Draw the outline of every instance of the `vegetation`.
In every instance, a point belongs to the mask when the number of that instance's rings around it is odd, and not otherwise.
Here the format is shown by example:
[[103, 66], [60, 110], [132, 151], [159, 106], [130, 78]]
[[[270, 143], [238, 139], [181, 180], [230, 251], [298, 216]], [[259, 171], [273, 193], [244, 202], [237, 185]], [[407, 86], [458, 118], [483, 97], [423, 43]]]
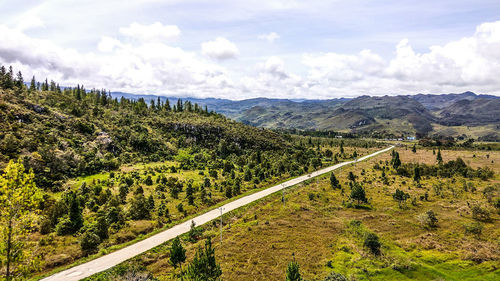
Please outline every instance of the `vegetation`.
[[[25, 275], [32, 269], [37, 267], [39, 261], [34, 254], [32, 249], [26, 246], [30, 231], [34, 224], [40, 198], [40, 194], [34, 182], [34, 176], [32, 170], [25, 174], [25, 169], [21, 161], [16, 162], [10, 161], [0, 177], [0, 231], [1, 235], [0, 246], [0, 271], [6, 280], [17, 279]], [[5, 265], [5, 271], [2, 270]]]
[[[493, 177], [486, 179], [464, 177], [457, 173], [452, 178], [423, 175], [419, 183], [408, 181], [408, 177], [399, 175], [391, 163], [392, 156], [388, 153], [367, 161], [335, 171], [336, 179], [344, 186], [349, 188], [349, 171], [356, 175], [356, 182], [362, 185], [371, 208], [351, 208], [342, 202], [349, 202], [350, 193], [331, 188], [330, 174], [293, 188], [286, 192], [287, 205], [282, 205], [280, 193], [255, 204], [225, 215], [224, 221], [230, 222], [223, 225], [224, 241], [222, 245], [215, 245], [216, 255], [223, 272], [221, 277], [225, 280], [257, 279], [268, 280], [284, 280], [291, 254], [295, 253], [295, 262], [300, 265], [300, 276], [305, 280], [377, 280], [497, 280], [500, 274], [498, 263], [500, 255], [497, 248], [499, 236], [498, 215], [494, 206], [500, 191], [498, 174], [500, 170], [495, 163], [500, 160], [499, 152], [442, 150], [443, 162], [448, 162], [460, 156], [470, 169], [489, 168], [494, 172]], [[168, 244], [141, 256], [128, 266], [145, 265], [145, 272], [151, 272], [155, 277], [168, 279], [175, 270], [164, 266], [161, 259], [169, 248]], [[432, 150], [421, 148], [415, 153], [402, 147], [397, 149], [403, 165], [414, 163], [436, 165]], [[400, 209], [392, 197], [398, 189], [410, 196], [412, 203]], [[491, 220], [481, 221], [473, 218], [474, 202], [483, 210], [488, 210]], [[216, 237], [220, 226], [216, 222], [203, 226], [205, 237]], [[187, 244], [188, 262], [199, 244]], [[380, 176], [381, 170], [386, 172], [387, 185]], [[307, 200], [312, 193], [313, 200]]]
[[[34, 77], [28, 87], [21, 80], [21, 74], [11, 80], [8, 70], [1, 81], [10, 81], [0, 86], [0, 167], [5, 168], [9, 160], [21, 159], [26, 170], [33, 170], [33, 182], [41, 189], [42, 202], [34, 214], [32, 226], [26, 230], [31, 239], [25, 243], [27, 249], [38, 249], [36, 255], [42, 262], [39, 268], [43, 272], [68, 264], [89, 255], [101, 255], [135, 239], [140, 239], [147, 234], [178, 223], [223, 201], [338, 162], [351, 158], [356, 154], [366, 154], [383, 145], [375, 142], [353, 139], [342, 141], [330, 138], [295, 136], [255, 128], [231, 120], [189, 101], [143, 100], [115, 99], [104, 89], [87, 89], [83, 86], [61, 88], [53, 81], [38, 82]], [[193, 243], [201, 238], [200, 228], [195, 227], [190, 238]], [[344, 152], [340, 154], [339, 145], [341, 141]]]
[[299, 265], [297, 262], [293, 261], [289, 263], [286, 270], [286, 281], [301, 281], [302, 279], [301, 275], [300, 274]]
[[199, 247], [192, 261], [189, 265], [184, 276], [187, 280], [191, 280], [195, 281], [199, 280], [214, 281], [221, 280], [220, 277], [222, 274], [219, 263], [217, 264], [212, 246], [211, 240], [209, 237], [205, 242], [205, 247], [203, 248]]

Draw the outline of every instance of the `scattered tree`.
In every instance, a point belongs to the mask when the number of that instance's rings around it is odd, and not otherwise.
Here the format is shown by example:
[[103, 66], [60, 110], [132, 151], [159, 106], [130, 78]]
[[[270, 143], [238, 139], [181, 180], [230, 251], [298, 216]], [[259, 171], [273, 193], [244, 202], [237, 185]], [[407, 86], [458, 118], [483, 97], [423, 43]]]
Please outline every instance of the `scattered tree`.
[[6, 280], [11, 280], [22, 276], [27, 270], [32, 269], [37, 266], [38, 259], [32, 256], [33, 252], [31, 247], [26, 247], [26, 243], [29, 233], [35, 222], [37, 210], [37, 205], [41, 199], [40, 192], [34, 182], [34, 173], [30, 170], [27, 174], [21, 161], [15, 162], [11, 160], [0, 177], [0, 233], [2, 233], [0, 244], [0, 265], [5, 266], [3, 271]]
[[186, 280], [199, 281], [219, 281], [222, 274], [219, 263], [218, 265], [215, 258], [214, 250], [212, 247], [211, 239], [207, 238], [204, 248], [198, 248], [193, 261], [189, 264], [185, 274]]
[[172, 241], [172, 244], [170, 250], [170, 262], [174, 267], [175, 268], [182, 265], [183, 261], [184, 263], [186, 259], [186, 250], [184, 249], [178, 236]]

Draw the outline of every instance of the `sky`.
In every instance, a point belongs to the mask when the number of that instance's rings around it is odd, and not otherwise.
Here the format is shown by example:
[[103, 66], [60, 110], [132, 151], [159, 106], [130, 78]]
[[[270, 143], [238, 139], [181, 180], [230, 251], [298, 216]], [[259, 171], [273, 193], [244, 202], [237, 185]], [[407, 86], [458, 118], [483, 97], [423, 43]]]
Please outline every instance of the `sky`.
[[28, 80], [34, 75], [39, 80], [53, 80], [64, 86], [83, 84], [87, 88], [103, 88], [130, 93], [186, 97], [211, 97], [231, 99], [242, 99], [258, 97], [300, 99], [324, 99], [367, 95], [430, 94], [470, 92], [500, 95], [500, 1], [424, 0], [407, 1], [333, 0], [254, 0], [250, 1], [218, 0], [81, 0], [29, 0], [15, 1], [0, 0], [0, 65], [11, 65]]

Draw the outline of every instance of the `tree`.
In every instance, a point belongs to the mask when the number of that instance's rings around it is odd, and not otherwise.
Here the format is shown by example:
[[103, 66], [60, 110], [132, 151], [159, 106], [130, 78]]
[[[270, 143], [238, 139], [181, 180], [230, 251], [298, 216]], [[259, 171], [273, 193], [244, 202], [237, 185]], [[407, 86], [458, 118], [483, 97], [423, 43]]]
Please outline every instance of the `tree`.
[[2, 234], [0, 242], [0, 266], [5, 266], [5, 269], [0, 271], [5, 273], [5, 279], [10, 280], [21, 275], [28, 270], [36, 265], [37, 259], [32, 257], [31, 247], [27, 247], [25, 243], [27, 241], [30, 229], [34, 226], [37, 212], [37, 206], [41, 198], [41, 194], [34, 182], [34, 173], [30, 170], [27, 174], [21, 161], [15, 162], [11, 160], [0, 177], [0, 233]]
[[406, 202], [407, 199], [410, 198], [410, 195], [407, 193], [399, 189], [396, 189], [395, 193], [392, 195], [394, 200], [398, 201], [399, 208], [401, 208], [403, 203]]
[[197, 227], [194, 221], [192, 221], [190, 227], [190, 229], [188, 233], [188, 241], [193, 243], [199, 240], [202, 233], [202, 229]]
[[36, 83], [35, 76], [33, 76], [30, 84], [29, 91], [32, 92], [36, 90]]
[[436, 159], [438, 163], [438, 164], [442, 164], [443, 160], [442, 158], [441, 151], [439, 148], [437, 154]]
[[340, 146], [340, 154], [343, 155], [344, 153], [344, 143], [345, 142], [341, 141]]
[[414, 144], [412, 148], [412, 152], [415, 153], [416, 153], [416, 145]]
[[348, 175], [348, 179], [353, 182], [355, 182], [356, 178], [356, 177], [352, 172], [351, 170]]
[[398, 152], [394, 152], [393, 154], [392, 165], [394, 169], [396, 169], [401, 166], [401, 162], [400, 159], [399, 154]]
[[83, 252], [87, 254], [90, 253], [95, 252], [101, 242], [100, 238], [96, 233], [91, 230], [87, 230], [82, 236], [80, 242], [80, 246]]
[[231, 186], [227, 186], [226, 189], [225, 194], [227, 198], [231, 198], [233, 195], [232, 191], [232, 187]]
[[143, 194], [137, 194], [133, 198], [128, 211], [129, 217], [134, 220], [149, 219], [151, 216], [150, 211], [147, 200]]
[[148, 206], [149, 210], [154, 210], [155, 208], [155, 204], [153, 194], [150, 194], [148, 198]]
[[358, 204], [365, 203], [369, 202], [368, 201], [366, 197], [366, 193], [364, 189], [361, 185], [361, 184], [354, 182], [352, 186], [350, 197], [352, 200], [356, 200]]
[[300, 274], [300, 267], [298, 263], [294, 260], [288, 264], [286, 271], [286, 281], [299, 281], [303, 280]]
[[380, 254], [380, 250], [381, 244], [379, 241], [379, 237], [375, 234], [370, 232], [365, 237], [364, 242], [364, 246], [368, 248], [374, 255], [378, 255]]
[[74, 192], [70, 192], [68, 197], [69, 212], [69, 219], [71, 223], [71, 229], [72, 233], [74, 233], [78, 231], [83, 225], [84, 221], [82, 213], [82, 209], [80, 205], [80, 203]]
[[151, 186], [153, 183], [151, 175], [148, 175], [145, 181], [145, 184], [149, 186]]
[[186, 197], [188, 200], [188, 204], [190, 205], [194, 205], [194, 198], [193, 194], [194, 192], [194, 188], [193, 188], [191, 183], [188, 183], [186, 189]]
[[215, 258], [214, 250], [212, 247], [211, 239], [207, 238], [204, 248], [199, 247], [192, 262], [189, 264], [185, 274], [186, 280], [199, 281], [219, 281], [222, 274], [219, 263], [218, 265]]
[[186, 259], [186, 250], [184, 249], [178, 236], [172, 241], [172, 244], [170, 250], [170, 262], [176, 269], [178, 265], [182, 266], [183, 261], [184, 263]]
[[333, 172], [332, 172], [330, 176], [330, 182], [331, 186], [333, 189], [337, 189], [341, 188], [341, 184], [340, 186], [339, 182], [335, 176]]
[[417, 166], [415, 166], [414, 171], [414, 175], [413, 177], [414, 181], [418, 183], [418, 181], [419, 183], [421, 178], [420, 173], [420, 168]]
[[17, 88], [21, 90], [22, 88], [23, 90], [24, 84], [24, 80], [21, 72], [19, 71], [18, 71], [15, 82]]

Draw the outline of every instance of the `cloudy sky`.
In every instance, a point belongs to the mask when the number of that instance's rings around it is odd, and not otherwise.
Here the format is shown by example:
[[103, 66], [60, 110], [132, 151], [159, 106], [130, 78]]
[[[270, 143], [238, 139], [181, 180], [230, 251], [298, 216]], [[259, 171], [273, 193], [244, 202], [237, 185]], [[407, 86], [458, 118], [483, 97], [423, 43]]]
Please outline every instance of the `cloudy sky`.
[[0, 0], [0, 63], [22, 71], [25, 77], [47, 78], [69, 86], [83, 83], [88, 88], [95, 87], [132, 93], [241, 99], [255, 97], [292, 98], [325, 98], [350, 97], [367, 94], [371, 95], [462, 92], [470, 90], [479, 93], [500, 95], [500, 1], [396, 0], [381, 1], [339, 0], [256, 0], [250, 1], [218, 0], [148, 0], [136, 1], [94, 0], [84, 1], [62, 0], [26, 0], [20, 1]]

